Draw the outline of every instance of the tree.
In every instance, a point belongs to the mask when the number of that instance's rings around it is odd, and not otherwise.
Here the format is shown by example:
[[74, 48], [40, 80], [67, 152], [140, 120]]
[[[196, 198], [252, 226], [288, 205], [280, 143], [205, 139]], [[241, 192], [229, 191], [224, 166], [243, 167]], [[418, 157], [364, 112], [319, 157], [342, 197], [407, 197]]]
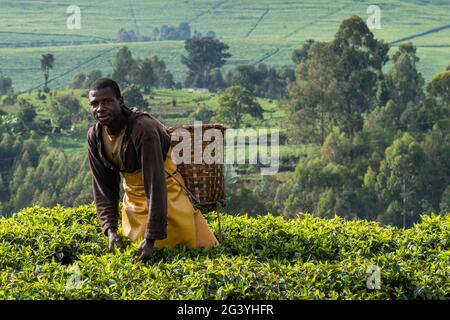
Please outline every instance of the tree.
[[[34, 140], [30, 138], [26, 140], [25, 140], [22, 147], [22, 154], [23, 156], [27, 152], [28, 156], [31, 166], [35, 167], [38, 165], [41, 152], [42, 151], [38, 143]], [[44, 152], [42, 153], [45, 153], [45, 149]]]
[[158, 56], [152, 56], [151, 55], [150, 60], [152, 64], [153, 70], [155, 77], [155, 85], [156, 87], [165, 88], [172, 88], [174, 85], [173, 75], [171, 73], [166, 67], [165, 61], [161, 59], [160, 60]]
[[0, 95], [5, 95], [13, 93], [12, 79], [10, 77], [0, 76]]
[[240, 214], [245, 213], [249, 216], [255, 217], [259, 215], [267, 213], [267, 209], [261, 199], [257, 197], [253, 194], [251, 190], [241, 184], [232, 188], [229, 192], [229, 200], [226, 207], [226, 212], [232, 214]]
[[249, 91], [242, 87], [238, 86], [232, 86], [223, 92], [219, 98], [219, 106], [216, 113], [218, 118], [231, 125], [235, 128], [240, 128], [243, 117], [247, 115], [261, 119], [263, 118], [263, 110], [259, 104], [251, 94]]
[[9, 132], [2, 134], [0, 145], [0, 153], [4, 159], [2, 162], [2, 169], [8, 170], [12, 167], [14, 163], [14, 159], [19, 156], [21, 151], [23, 142], [20, 136], [17, 136], [15, 139]]
[[181, 22], [178, 27], [178, 40], [185, 40], [191, 37], [191, 29], [188, 22]]
[[206, 33], [206, 37], [213, 38], [217, 37], [216, 36], [216, 33], [214, 31], [210, 30]]
[[210, 108], [209, 108], [205, 105], [203, 105], [199, 107], [191, 114], [192, 118], [193, 118], [198, 121], [202, 121], [204, 123], [209, 123], [214, 115], [214, 111]]
[[[4, 202], [8, 200], [9, 198], [9, 196], [8, 189], [4, 180], [1, 173], [0, 174], [0, 202]], [[3, 212], [0, 211], [0, 217], [2, 216]], [[0, 205], [0, 210], [4, 209], [3, 208], [2, 209]]]
[[174, 86], [173, 75], [166, 68], [165, 62], [157, 56], [150, 56], [143, 60], [139, 60], [135, 62], [136, 67], [132, 71], [130, 75], [133, 80], [133, 83], [140, 85], [144, 89], [144, 93], [149, 93], [152, 87], [170, 88]]
[[102, 77], [102, 71], [97, 69], [96, 69], [89, 71], [86, 76], [86, 78], [84, 82], [84, 88], [89, 88], [92, 83], [96, 80]]
[[21, 98], [18, 103], [19, 103], [19, 111], [17, 115], [19, 121], [23, 123], [25, 126], [29, 128], [32, 124], [37, 114], [35, 108], [31, 103], [26, 100]]
[[229, 47], [228, 45], [216, 39], [208, 37], [197, 38], [197, 37], [186, 39], [185, 44], [185, 49], [187, 52], [187, 56], [182, 55], [181, 62], [188, 67], [188, 78], [190, 80], [185, 82], [187, 86], [206, 87], [207, 83], [206, 82], [207, 76], [213, 68], [221, 68], [225, 63], [227, 58], [231, 57], [231, 55], [228, 51]]
[[154, 28], [152, 32], [154, 41], [155, 40], [185, 40], [191, 37], [191, 29], [188, 22], [181, 22], [178, 27], [173, 26], [163, 25], [159, 28]]
[[173, 26], [163, 25], [160, 29], [160, 40], [176, 40], [178, 36], [178, 32], [177, 28]]
[[290, 116], [289, 125], [293, 136], [298, 137], [300, 132], [296, 129], [300, 127], [303, 132], [303, 136], [310, 136], [321, 142], [334, 124], [340, 127], [352, 138], [363, 126], [363, 114], [371, 111], [375, 106], [378, 79], [382, 76], [382, 68], [388, 59], [387, 53], [390, 47], [385, 42], [376, 40], [361, 17], [353, 16], [343, 21], [333, 40], [329, 42], [313, 42], [307, 50], [307, 54], [302, 56], [296, 70], [296, 82], [291, 85], [288, 90], [290, 99], [286, 105]]
[[285, 124], [295, 141], [304, 142], [318, 142], [323, 143], [326, 136], [330, 131], [332, 126], [338, 124], [338, 117], [337, 113], [338, 105], [343, 104], [341, 93], [341, 88], [335, 74], [335, 69], [338, 59], [334, 52], [331, 43], [315, 42], [309, 50], [309, 58], [301, 62], [297, 67], [296, 72], [296, 81], [288, 86], [288, 90], [289, 100], [285, 106], [289, 115], [289, 121]]
[[203, 37], [202, 33], [197, 30], [194, 30], [194, 32], [192, 38], [201, 38]]
[[308, 58], [309, 56], [309, 51], [312, 45], [314, 44], [315, 40], [309, 39], [303, 44], [301, 48], [294, 50], [294, 52], [292, 54], [292, 61], [297, 65]]
[[137, 41], [139, 40], [137, 36], [134, 31], [135, 30], [131, 30], [129, 31], [123, 28], [121, 28], [118, 33], [118, 41], [121, 42], [128, 42]]
[[332, 189], [327, 189], [326, 191], [321, 194], [315, 212], [319, 217], [329, 218], [333, 218], [333, 217], [335, 213], [334, 209], [336, 205], [336, 197]]
[[113, 69], [112, 78], [120, 84], [118, 85], [127, 85], [130, 81], [129, 75], [134, 69], [136, 65], [135, 61], [133, 59], [132, 54], [128, 47], [124, 46], [119, 49], [115, 56], [113, 63]]
[[391, 144], [395, 137], [399, 123], [400, 116], [398, 113], [399, 108], [397, 106], [391, 99], [385, 106], [376, 107], [373, 111], [368, 114], [364, 122], [364, 127], [362, 132], [365, 142], [365, 144], [371, 152], [375, 152], [384, 153], [384, 150]]
[[376, 96], [377, 82], [382, 74], [382, 68], [388, 60], [389, 45], [383, 41], [376, 40], [373, 34], [368, 28], [364, 20], [357, 16], [353, 16], [343, 21], [332, 43], [333, 49], [337, 56], [337, 64], [335, 70], [335, 76], [339, 83], [341, 102], [337, 106], [336, 110], [339, 116], [338, 120], [342, 128], [352, 137], [362, 126], [362, 113], [373, 110], [376, 100]]
[[41, 63], [41, 70], [43, 71], [45, 80], [44, 87], [44, 91], [47, 92], [49, 91], [48, 85], [48, 81], [50, 69], [54, 68], [53, 67], [54, 62], [54, 58], [53, 54], [47, 53], [49, 54], [43, 54], [40, 61]]
[[85, 79], [86, 81], [86, 75], [83, 73], [77, 73], [72, 79], [69, 85], [70, 88], [76, 89], [80, 89], [84, 87]]
[[440, 128], [436, 123], [423, 137], [420, 144], [426, 155], [429, 165], [429, 170], [424, 182], [426, 186], [427, 190], [433, 190], [429, 194], [429, 201], [436, 210], [439, 208], [442, 196], [445, 191], [446, 187], [450, 185], [450, 134]]
[[133, 84], [127, 87], [126, 87], [123, 93], [125, 104], [131, 107], [135, 106], [140, 109], [144, 109], [148, 107], [148, 103], [143, 97], [138, 86]]
[[427, 87], [427, 91], [430, 97], [435, 99], [437, 103], [450, 107], [450, 70], [438, 73], [428, 85]]
[[88, 116], [84, 112], [80, 102], [78, 98], [72, 94], [63, 94], [55, 97], [52, 101], [50, 105], [51, 113], [51, 119], [53, 127], [65, 130], [71, 129], [74, 124], [86, 118]]
[[260, 86], [263, 82], [266, 75], [260, 70], [256, 67], [252, 65], [238, 65], [233, 69], [228, 72], [227, 77], [227, 81], [230, 86], [240, 86], [254, 93], [256, 86]]
[[352, 148], [351, 142], [348, 138], [345, 133], [341, 132], [339, 128], [334, 128], [332, 132], [327, 136], [320, 150], [321, 160], [325, 163], [332, 163], [344, 165], [349, 165], [351, 160], [351, 156]]
[[400, 45], [400, 46], [397, 52], [393, 55], [392, 60], [394, 64], [388, 75], [388, 82], [390, 86], [391, 96], [396, 104], [403, 109], [410, 103], [417, 105], [424, 99], [424, 91], [423, 93], [424, 80], [420, 72], [418, 72], [416, 66], [420, 59], [416, 56], [416, 47], [411, 43], [410, 43]]
[[443, 214], [449, 213], [450, 211], [450, 184], [445, 190], [442, 195], [440, 205], [440, 212]]
[[207, 84], [208, 82], [207, 88], [212, 91], [218, 91], [224, 89], [226, 86], [225, 80], [224, 80], [220, 69], [219, 68], [215, 68], [211, 70], [210, 71], [207, 76]]
[[155, 27], [152, 32], [153, 36], [153, 39], [156, 40], [160, 40], [160, 33], [159, 28]]
[[263, 201], [265, 208], [265, 212], [269, 212], [275, 215], [281, 215], [282, 208], [278, 208], [275, 204], [273, 200], [274, 200], [274, 192], [278, 187], [281, 183], [276, 177], [276, 175], [264, 175], [261, 179], [255, 186], [253, 190], [253, 193], [259, 201]]
[[295, 80], [295, 74], [294, 70], [286, 66], [284, 66], [277, 68], [273, 67], [269, 69], [264, 80], [263, 81], [262, 86], [257, 86], [255, 94], [260, 97], [275, 99], [281, 99], [286, 98], [287, 94], [287, 85]]
[[145, 94], [149, 94], [151, 87], [155, 86], [157, 80], [156, 79], [156, 71], [154, 67], [154, 61], [149, 57], [142, 61], [139, 61], [138, 64], [137, 72], [134, 77], [135, 79], [135, 83], [142, 86]]
[[380, 220], [384, 223], [389, 223], [401, 226], [409, 226], [418, 219], [418, 215], [431, 208], [430, 194], [427, 190], [427, 177], [429, 173], [429, 164], [425, 152], [418, 142], [408, 133], [404, 133], [401, 137], [395, 140], [385, 151], [385, 159], [381, 161], [378, 174], [372, 174], [373, 178], [365, 177], [366, 186], [378, 195], [379, 200], [385, 205], [384, 215], [380, 216]]
[[[314, 212], [316, 204], [320, 198], [320, 194], [323, 190], [324, 186], [321, 172], [322, 172], [324, 165], [319, 159], [305, 159], [299, 162], [296, 168], [291, 181], [288, 183], [280, 185], [277, 191], [277, 198], [284, 198], [284, 206], [283, 215], [287, 217], [294, 217], [295, 212]], [[277, 199], [278, 204], [281, 199]]]
[[292, 68], [285, 66], [277, 68], [274, 67], [270, 68], [266, 65], [261, 63], [255, 66], [253, 65], [239, 65], [227, 72], [227, 82], [229, 86], [238, 85], [244, 87], [254, 95], [259, 97], [266, 98], [277, 99], [286, 97], [287, 93], [287, 84], [295, 80], [295, 73]]
[[450, 71], [443, 71], [445, 72], [438, 73], [428, 85], [427, 88], [428, 95], [420, 104], [409, 103], [400, 118], [402, 124], [405, 130], [410, 130], [416, 132], [416, 135], [426, 132], [432, 128], [434, 124], [439, 124], [441, 129], [450, 129], [450, 120], [447, 115], [450, 114], [450, 96], [449, 92], [450, 84]]

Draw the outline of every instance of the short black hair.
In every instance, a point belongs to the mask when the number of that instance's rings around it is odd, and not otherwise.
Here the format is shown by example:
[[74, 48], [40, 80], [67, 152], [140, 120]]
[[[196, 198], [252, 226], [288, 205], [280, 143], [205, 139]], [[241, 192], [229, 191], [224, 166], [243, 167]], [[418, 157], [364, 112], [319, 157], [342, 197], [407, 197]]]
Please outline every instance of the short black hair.
[[89, 91], [94, 90], [98, 90], [106, 88], [111, 88], [115, 94], [117, 98], [118, 98], [122, 97], [120, 88], [116, 81], [113, 80], [109, 78], [99, 78], [93, 82], [90, 86]]

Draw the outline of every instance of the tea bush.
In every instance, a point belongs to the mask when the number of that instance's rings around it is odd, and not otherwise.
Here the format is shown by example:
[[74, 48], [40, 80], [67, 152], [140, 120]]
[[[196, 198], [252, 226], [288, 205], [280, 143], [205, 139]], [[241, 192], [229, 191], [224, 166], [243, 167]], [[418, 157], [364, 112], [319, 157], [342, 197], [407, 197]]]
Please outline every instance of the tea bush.
[[[0, 299], [270, 299], [448, 299], [450, 295], [450, 214], [442, 216], [422, 216], [421, 222], [406, 230], [366, 221], [347, 221], [337, 216], [328, 220], [317, 218], [311, 215], [298, 215], [297, 219], [288, 220], [270, 215], [254, 218], [226, 215], [221, 218], [224, 239], [218, 247], [192, 250], [185, 247], [157, 250], [151, 260], [144, 264], [134, 262], [137, 246], [125, 240], [128, 246], [123, 254], [107, 254], [107, 238], [103, 235], [98, 223], [93, 204], [76, 208], [64, 208], [60, 206], [51, 209], [34, 206], [16, 213], [10, 218], [0, 218]], [[367, 282], [374, 274], [368, 271], [373, 266], [378, 268], [381, 282], [379, 288], [371, 289]], [[219, 229], [213, 212], [205, 216], [215, 232]]]

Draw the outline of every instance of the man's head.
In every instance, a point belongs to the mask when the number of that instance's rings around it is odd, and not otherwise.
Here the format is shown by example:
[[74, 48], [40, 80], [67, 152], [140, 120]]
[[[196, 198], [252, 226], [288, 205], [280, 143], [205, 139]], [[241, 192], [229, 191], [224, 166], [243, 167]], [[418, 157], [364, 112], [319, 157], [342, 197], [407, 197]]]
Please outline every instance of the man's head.
[[119, 86], [114, 80], [107, 78], [99, 78], [91, 84], [88, 95], [92, 116], [103, 125], [109, 126], [121, 116], [121, 110], [124, 103], [123, 97], [121, 94]]

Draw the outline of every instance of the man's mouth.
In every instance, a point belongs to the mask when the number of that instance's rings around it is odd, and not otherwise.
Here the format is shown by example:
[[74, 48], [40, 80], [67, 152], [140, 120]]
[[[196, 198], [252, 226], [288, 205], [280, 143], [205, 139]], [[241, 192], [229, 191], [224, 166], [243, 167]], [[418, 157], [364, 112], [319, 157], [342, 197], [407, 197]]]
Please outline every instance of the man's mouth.
[[97, 116], [97, 120], [99, 120], [101, 122], [105, 122], [109, 117], [109, 115], [105, 114], [107, 115], [99, 115]]

